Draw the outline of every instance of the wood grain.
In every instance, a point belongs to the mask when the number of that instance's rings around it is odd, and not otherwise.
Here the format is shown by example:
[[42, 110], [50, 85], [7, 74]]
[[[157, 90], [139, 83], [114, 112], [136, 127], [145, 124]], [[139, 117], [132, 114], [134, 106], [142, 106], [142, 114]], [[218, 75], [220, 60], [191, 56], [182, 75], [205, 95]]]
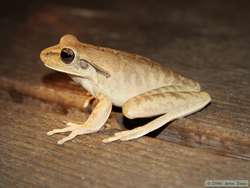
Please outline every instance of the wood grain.
[[135, 141], [123, 142], [117, 142], [110, 144], [103, 144], [102, 139], [113, 134], [114, 131], [109, 130], [102, 131], [96, 134], [80, 136], [74, 140], [61, 146], [55, 144], [56, 140], [60, 139], [63, 135], [48, 137], [45, 133], [52, 128], [65, 126], [60, 122], [68, 118], [75, 120], [76, 114], [63, 113], [50, 107], [51, 106], [29, 98], [24, 97], [22, 102], [14, 102], [10, 96], [6, 93], [0, 92], [0, 105], [6, 107], [0, 109], [0, 117], [1, 121], [0, 132], [0, 172], [1, 176], [0, 187], [91, 187], [183, 187], [183, 185], [190, 187], [202, 187], [207, 179], [249, 179], [250, 162], [232, 158], [215, 155], [200, 149], [194, 149], [163, 141], [146, 137]]
[[[222, 153], [236, 156], [250, 160], [250, 131], [249, 126], [250, 118], [249, 114], [250, 104], [248, 99], [250, 82], [249, 65], [249, 36], [244, 32], [248, 28], [245, 22], [238, 23], [239, 18], [231, 19], [231, 26], [228, 22], [228, 17], [232, 7], [237, 5], [230, 5], [222, 14], [219, 7], [213, 11], [221, 15], [220, 20], [211, 13], [202, 11], [205, 7], [201, 9], [193, 9], [187, 5], [189, 17], [185, 17], [182, 8], [176, 10], [170, 6], [168, 11], [163, 11], [167, 20], [162, 20], [160, 15], [156, 14], [154, 19], [148, 18], [147, 14], [136, 12], [134, 7], [131, 11], [131, 15], [135, 15], [137, 27], [150, 27], [142, 30], [131, 27], [135, 21], [123, 16], [125, 12], [90, 10], [64, 6], [49, 6], [45, 5], [31, 11], [31, 15], [20, 24], [16, 24], [15, 33], [8, 33], [9, 38], [2, 36], [3, 40], [7, 41], [8, 46], [2, 45], [2, 52], [6, 55], [0, 65], [0, 87], [7, 89], [13, 89], [17, 91], [40, 99], [74, 107], [81, 108], [87, 96], [82, 89], [74, 85], [65, 75], [57, 74], [43, 66], [39, 58], [39, 54], [42, 49], [58, 42], [60, 36], [66, 33], [72, 33], [79, 37], [82, 41], [138, 53], [150, 57], [183, 74], [200, 82], [203, 89], [207, 91], [212, 97], [212, 103], [205, 109], [187, 118], [170, 123], [169, 126], [154, 133], [159, 138], [193, 147], [210, 148]], [[140, 121], [131, 121], [120, 119], [128, 129], [140, 125]], [[171, 15], [180, 14], [182, 21], [178, 27], [172, 24]], [[148, 37], [152, 34], [164, 35], [163, 40], [148, 41]], [[197, 20], [193, 16], [200, 17], [209, 22], [200, 29], [201, 18]], [[164, 25], [161, 31], [157, 30], [158, 24], [155, 19]], [[132, 36], [123, 29], [131, 28]], [[182, 34], [173, 32], [175, 30], [184, 30]], [[190, 28], [189, 22], [194, 23], [195, 27]], [[176, 40], [169, 40], [173, 34]], [[40, 30], [48, 27], [52, 30]], [[149, 11], [145, 4], [144, 11]], [[113, 29], [112, 25], [120, 25]], [[156, 29], [150, 28], [151, 24]], [[106, 24], [94, 24], [101, 22]], [[161, 4], [155, 6], [159, 8]], [[234, 31], [229, 29], [233, 27]], [[243, 8], [242, 4], [239, 9]], [[69, 29], [68, 25], [72, 25]]]
[[[250, 87], [250, 42], [249, 31], [250, 4], [246, 1], [237, 2], [229, 1], [186, 2], [182, 1], [173, 2], [148, 0], [143, 2], [139, 1], [113, 1], [102, 3], [98, 1], [72, 2], [62, 0], [53, 2], [45, 1], [24, 2], [20, 10], [20, 3], [14, 4], [10, 2], [0, 8], [1, 33], [0, 38], [1, 59], [0, 68], [0, 187], [157, 187], [202, 187], [205, 179], [249, 179], [250, 139], [250, 102], [249, 97]], [[62, 135], [47, 137], [45, 133], [56, 127], [64, 127], [63, 120], [81, 122], [87, 118], [88, 112], [79, 111], [88, 95], [83, 89], [77, 86], [63, 74], [56, 73], [44, 67], [38, 57], [41, 50], [58, 42], [59, 38], [66, 33], [74, 34], [83, 42], [114, 48], [140, 54], [153, 59], [184, 75], [200, 82], [203, 89], [211, 95], [212, 103], [203, 110], [188, 117], [172, 122], [150, 135], [157, 138], [144, 137], [130, 142], [118, 142], [107, 145], [100, 142], [103, 138], [114, 133], [118, 129], [106, 129], [99, 133], [80, 137], [62, 146], [54, 144]], [[130, 129], [149, 121], [148, 119], [130, 121], [123, 118], [116, 108], [119, 113], [113, 113], [108, 123], [114, 127], [125, 127]]]

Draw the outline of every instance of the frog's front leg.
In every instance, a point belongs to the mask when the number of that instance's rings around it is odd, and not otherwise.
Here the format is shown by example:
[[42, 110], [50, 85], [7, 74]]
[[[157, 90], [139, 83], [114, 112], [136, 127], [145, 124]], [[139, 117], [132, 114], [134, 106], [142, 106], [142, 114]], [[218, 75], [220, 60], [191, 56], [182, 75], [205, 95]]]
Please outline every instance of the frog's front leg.
[[193, 91], [179, 91], [180, 88], [177, 87], [178, 91], [172, 91], [173, 88], [166, 87], [164, 88], [159, 88], [157, 93], [157, 89], [135, 97], [129, 100], [124, 104], [123, 108], [123, 112], [125, 116], [131, 119], [141, 117], [148, 117], [163, 114], [163, 115], [150, 122], [145, 125], [131, 130], [118, 132], [113, 136], [102, 141], [106, 143], [111, 142], [117, 140], [122, 140], [122, 141], [134, 139], [142, 136], [161, 127], [162, 126], [171, 121], [188, 115], [200, 110], [209, 103], [211, 99], [209, 95], [205, 92]]
[[57, 142], [58, 144], [62, 144], [67, 141], [72, 139], [78, 135], [86, 134], [91, 133], [97, 132], [103, 126], [107, 120], [111, 112], [112, 108], [112, 103], [106, 96], [102, 94], [98, 94], [96, 98], [100, 101], [98, 103], [85, 123], [81, 124], [70, 123], [72, 122], [67, 123], [68, 127], [60, 129], [55, 129], [51, 131], [48, 132], [47, 135], [52, 135], [58, 133], [68, 132], [71, 131], [71, 133], [66, 137], [62, 139]]

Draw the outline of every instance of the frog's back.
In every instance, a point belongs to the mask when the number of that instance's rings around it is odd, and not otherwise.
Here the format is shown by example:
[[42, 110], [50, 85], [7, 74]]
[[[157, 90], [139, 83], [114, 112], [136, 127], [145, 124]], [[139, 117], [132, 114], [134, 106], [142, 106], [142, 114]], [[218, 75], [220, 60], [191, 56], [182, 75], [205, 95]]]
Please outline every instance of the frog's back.
[[199, 83], [196, 82], [181, 75], [166, 67], [165, 67], [158, 63], [148, 58], [135, 54], [128, 53], [124, 52], [120, 52], [122, 57], [127, 57], [127, 61], [125, 61], [125, 67], [129, 67], [127, 71], [131, 74], [135, 73], [139, 80], [144, 80], [145, 85], [149, 88], [156, 88], [168, 85], [183, 85], [188, 86], [191, 88], [199, 90], [200, 88]]
[[144, 92], [161, 87], [171, 85], [184, 85], [196, 88], [199, 88], [199, 84], [178, 74], [154, 61], [150, 59], [136, 54], [130, 53], [108, 48], [93, 46], [94, 45], [82, 44], [87, 46], [85, 53], [92, 61], [96, 63], [105, 70], [111, 75], [112, 79], [99, 79], [100, 87], [108, 93], [107, 89], [108, 90], [113, 92], [108, 95], [116, 95], [123, 96], [123, 98], [129, 98]]

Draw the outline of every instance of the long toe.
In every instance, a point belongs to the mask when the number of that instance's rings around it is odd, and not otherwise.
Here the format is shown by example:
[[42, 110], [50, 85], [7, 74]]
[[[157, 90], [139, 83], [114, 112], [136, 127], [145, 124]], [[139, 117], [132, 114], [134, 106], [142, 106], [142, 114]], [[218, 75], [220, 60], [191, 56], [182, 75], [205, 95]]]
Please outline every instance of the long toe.
[[120, 139], [120, 136], [111, 136], [113, 137], [109, 137], [107, 138], [102, 140], [103, 143], [109, 143]]
[[55, 129], [51, 131], [47, 132], [47, 136], [48, 134], [49, 136], [57, 133], [62, 133], [72, 131], [76, 129], [76, 127], [64, 127], [66, 128], [59, 129]]
[[77, 136], [78, 134], [73, 131], [69, 136], [65, 137], [57, 142], [57, 144], [61, 145], [62, 144], [63, 144], [67, 141], [71, 140]]
[[145, 133], [141, 132], [137, 131], [139, 132], [132, 132], [128, 134], [121, 137], [120, 140], [125, 141], [126, 141], [138, 138], [144, 135], [144, 134]]

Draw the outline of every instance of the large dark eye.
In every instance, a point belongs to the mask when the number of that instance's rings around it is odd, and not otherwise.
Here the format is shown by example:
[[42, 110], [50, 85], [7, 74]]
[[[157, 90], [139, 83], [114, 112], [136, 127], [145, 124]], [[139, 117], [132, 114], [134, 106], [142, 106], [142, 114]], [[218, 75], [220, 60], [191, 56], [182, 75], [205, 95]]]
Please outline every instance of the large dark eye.
[[70, 64], [74, 59], [75, 55], [73, 51], [74, 50], [72, 50], [68, 48], [63, 48], [61, 51], [60, 56], [61, 60], [66, 64]]

